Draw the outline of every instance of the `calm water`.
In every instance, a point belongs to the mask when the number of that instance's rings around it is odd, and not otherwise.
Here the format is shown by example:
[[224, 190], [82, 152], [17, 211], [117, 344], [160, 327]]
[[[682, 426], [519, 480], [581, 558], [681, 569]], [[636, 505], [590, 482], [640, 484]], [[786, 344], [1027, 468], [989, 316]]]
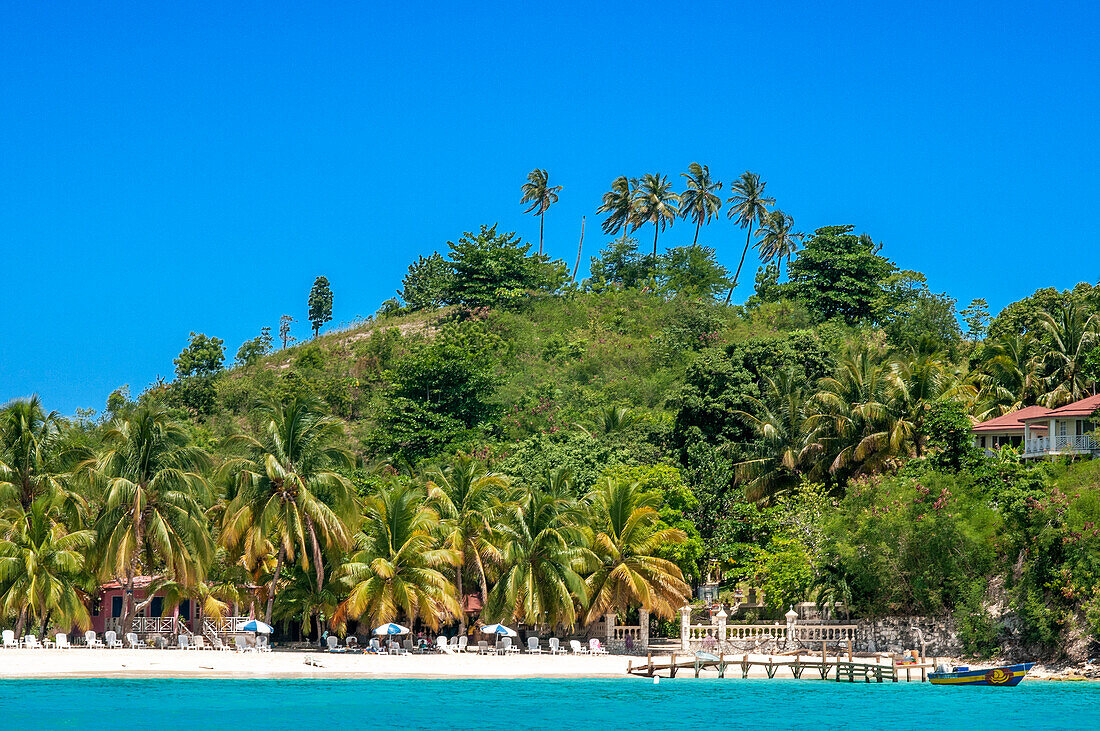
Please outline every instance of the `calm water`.
[[1017, 688], [939, 688], [924, 684], [847, 684], [817, 681], [663, 679], [657, 687], [645, 679], [613, 680], [108, 680], [0, 681], [0, 728], [22, 731], [28, 729], [233, 729], [362, 729], [378, 727], [488, 729], [568, 728], [693, 729], [705, 724], [737, 729], [808, 729], [841, 728], [946, 730], [951, 729], [1096, 729], [1100, 723], [1100, 684], [1026, 681]]

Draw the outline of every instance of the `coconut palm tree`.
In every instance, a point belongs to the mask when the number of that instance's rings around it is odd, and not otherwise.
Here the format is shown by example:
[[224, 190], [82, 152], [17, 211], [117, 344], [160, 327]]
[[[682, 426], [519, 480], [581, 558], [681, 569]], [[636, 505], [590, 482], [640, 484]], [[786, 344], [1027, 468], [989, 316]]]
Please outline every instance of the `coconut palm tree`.
[[636, 215], [634, 197], [634, 190], [638, 184], [637, 179], [629, 179], [624, 176], [620, 176], [613, 181], [610, 190], [603, 195], [601, 204], [596, 212], [608, 214], [602, 223], [602, 229], [606, 235], [614, 235], [622, 231], [624, 235], [628, 232], [636, 229]]
[[576, 624], [578, 604], [585, 607], [588, 600], [588, 592], [580, 571], [592, 561], [592, 554], [585, 546], [583, 531], [577, 525], [574, 507], [566, 497], [547, 494], [537, 489], [524, 490], [515, 502], [508, 505], [500, 525], [504, 570], [490, 592], [481, 616], [498, 621], [514, 620], [533, 625], [561, 624], [571, 628]]
[[759, 250], [762, 261], [768, 263], [777, 258], [781, 266], [784, 259], [789, 263], [791, 257], [796, 251], [803, 237], [802, 233], [792, 231], [794, 223], [793, 218], [777, 208], [766, 213], [756, 234], [758, 240], [753, 246]]
[[597, 485], [588, 501], [593, 510], [593, 530], [592, 551], [596, 560], [596, 568], [585, 581], [590, 601], [585, 622], [590, 624], [609, 611], [624, 611], [635, 606], [669, 620], [688, 599], [692, 590], [684, 581], [680, 568], [673, 562], [655, 555], [661, 547], [684, 542], [687, 536], [682, 530], [663, 526], [656, 511], [662, 500], [658, 493], [645, 491], [637, 481], [604, 478]]
[[393, 484], [365, 500], [365, 515], [361, 531], [356, 537], [356, 550], [340, 570], [340, 581], [348, 588], [348, 595], [336, 611], [334, 624], [340, 627], [350, 618], [368, 621], [373, 626], [404, 618], [411, 623], [418, 619], [433, 629], [443, 620], [462, 615], [454, 584], [443, 571], [461, 561], [459, 551], [439, 547], [432, 533], [437, 529], [438, 515], [426, 505], [422, 495], [412, 487]]
[[702, 165], [693, 161], [689, 166], [687, 173], [680, 173], [686, 182], [686, 190], [680, 195], [680, 216], [686, 219], [690, 216], [697, 224], [693, 245], [697, 244], [700, 229], [703, 224], [709, 224], [710, 220], [717, 215], [722, 205], [722, 199], [714, 192], [721, 190], [722, 183], [711, 179], [708, 166]]
[[318, 589], [324, 588], [323, 548], [350, 549], [358, 509], [350, 481], [336, 470], [354, 465], [352, 456], [341, 444], [343, 429], [341, 421], [325, 415], [318, 400], [298, 395], [284, 403], [272, 400], [259, 405], [264, 418], [260, 436], [235, 435], [224, 442], [227, 449], [243, 455], [226, 461], [219, 474], [232, 487], [223, 522], [221, 540], [228, 549], [252, 551], [251, 560], [262, 558], [255, 550], [271, 545], [277, 546], [278, 553], [265, 608], [265, 621], [270, 623], [284, 561], [298, 558], [304, 571], [312, 564]]
[[590, 424], [586, 425], [578, 423], [577, 427], [594, 439], [625, 431], [642, 421], [643, 417], [622, 406], [608, 405], [596, 413]]
[[644, 174], [633, 191], [633, 201], [635, 213], [634, 230], [646, 223], [652, 224], [654, 228], [653, 256], [656, 261], [658, 232], [671, 225], [680, 213], [678, 208], [680, 196], [672, 191], [672, 187], [666, 176], [656, 173]]
[[[428, 473], [428, 498], [440, 516], [440, 530], [444, 538], [444, 546], [455, 551], [459, 558], [455, 566], [455, 579], [456, 595], [461, 598], [464, 594], [463, 585], [463, 568], [475, 571], [479, 581], [482, 599], [488, 596], [486, 563], [499, 564], [501, 554], [491, 540], [495, 514], [498, 510], [508, 481], [504, 475], [487, 471], [483, 464], [469, 457], [459, 455], [448, 465], [436, 468]], [[460, 615], [460, 629], [465, 632], [465, 614]]]
[[103, 578], [113, 577], [125, 591], [122, 621], [123, 631], [129, 631], [134, 609], [134, 578], [142, 573], [162, 575], [190, 586], [201, 580], [213, 554], [213, 546], [203, 508], [211, 496], [203, 472], [210, 467], [209, 454], [191, 444], [188, 431], [158, 406], [143, 406], [109, 426], [103, 436], [104, 447], [101, 453], [77, 466], [77, 472], [87, 480], [104, 483], [103, 509], [95, 523], [96, 539], [92, 552]]
[[548, 186], [548, 172], [543, 169], [535, 169], [530, 172], [527, 177], [528, 182], [521, 187], [522, 196], [521, 203], [527, 203], [531, 204], [523, 213], [533, 213], [540, 217], [540, 236], [539, 255], [543, 254], [544, 215], [551, 205], [557, 202], [559, 198], [558, 193], [564, 188], [560, 186]]
[[808, 396], [804, 378], [796, 367], [777, 374], [775, 379], [764, 375], [761, 398], [746, 396], [751, 408], [737, 413], [750, 427], [759, 441], [759, 450], [756, 455], [736, 465], [736, 480], [745, 485], [745, 497], [752, 501], [768, 501], [777, 494], [797, 485], [801, 477], [813, 468], [813, 458], [820, 453], [820, 443], [812, 438], [807, 417]]
[[732, 293], [739, 281], [739, 277], [752, 237], [752, 230], [754, 223], [763, 224], [769, 207], [775, 204], [775, 199], [764, 195], [766, 183], [762, 182], [757, 174], [747, 171], [730, 187], [733, 194], [727, 201], [730, 205], [727, 211], [727, 216], [742, 228], [747, 228], [746, 242], [725, 303], [729, 303]]
[[40, 496], [62, 497], [71, 518], [86, 507], [83, 498], [76, 492], [69, 489], [62, 460], [62, 420], [57, 412], [45, 413], [38, 395], [30, 398], [11, 401], [0, 410], [0, 505], [14, 505], [28, 515], [32, 503]]
[[82, 587], [87, 582], [85, 555], [94, 538], [91, 530], [68, 531], [62, 520], [58, 504], [45, 497], [38, 497], [26, 512], [17, 507], [9, 510], [0, 524], [0, 614], [17, 616], [16, 634], [20, 636], [28, 618], [44, 635], [50, 620], [65, 628], [74, 625], [86, 630], [91, 624]]
[[1092, 348], [1100, 339], [1100, 315], [1088, 313], [1074, 301], [1064, 302], [1055, 312], [1045, 311], [1041, 313], [1040, 325], [1052, 341], [1046, 356], [1046, 365], [1050, 375], [1047, 380], [1046, 391], [1042, 399], [1045, 406], [1053, 408], [1082, 399], [1089, 395], [1090, 378], [1084, 370], [1085, 360]]

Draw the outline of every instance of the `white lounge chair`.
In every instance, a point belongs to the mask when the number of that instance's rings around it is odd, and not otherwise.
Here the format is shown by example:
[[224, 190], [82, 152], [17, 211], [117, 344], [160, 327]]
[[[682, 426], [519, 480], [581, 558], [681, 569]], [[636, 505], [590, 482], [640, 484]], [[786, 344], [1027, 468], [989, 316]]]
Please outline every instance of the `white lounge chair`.
[[230, 651], [233, 649], [230, 647], [221, 640], [220, 636], [215, 635], [212, 639], [212, 649], [219, 651]]
[[17, 641], [13, 630], [3, 630], [0, 634], [2, 637], [2, 645], [4, 649], [15, 648], [19, 648], [19, 642]]
[[451, 648], [446, 637], [444, 636], [438, 636], [436, 639], [436, 647], [437, 651], [446, 654], [455, 654], [455, 650]]
[[550, 655], [567, 654], [568, 651], [560, 646], [560, 640], [556, 637], [551, 637], [548, 641]]
[[372, 638], [369, 643], [369, 649], [371, 653], [376, 654], [384, 654], [384, 651], [378, 638]]
[[23, 647], [29, 649], [43, 649], [43, 646], [39, 642], [36, 636], [32, 634], [27, 634], [23, 640]]
[[339, 639], [334, 635], [330, 635], [326, 638], [327, 652], [346, 652], [346, 648], [339, 647]]
[[245, 652], [254, 651], [255, 647], [249, 645], [245, 636], [241, 635], [234, 635], [232, 639], [235, 648], [237, 652]]
[[54, 646], [58, 649], [71, 649], [72, 646], [69, 641], [66, 633], [57, 633], [55, 636]]
[[358, 639], [356, 635], [350, 635], [345, 638], [345, 645], [348, 651], [357, 651], [359, 648]]
[[195, 635], [192, 639], [193, 644], [192, 649], [199, 650], [209, 650], [214, 649], [205, 643], [205, 639], [203, 635]]
[[542, 654], [543, 651], [540, 646], [540, 639], [536, 636], [529, 636], [527, 639], [527, 652], [534, 654]]
[[189, 641], [189, 635], [184, 634], [177, 635], [178, 649], [182, 650], [186, 650], [191, 649], [191, 645]]
[[480, 655], [487, 654], [491, 654], [495, 651], [490, 649], [487, 641], [482, 640], [477, 643], [477, 648], [476, 652]]
[[104, 642], [106, 647], [110, 649], [118, 648], [122, 648], [123, 644], [117, 637], [117, 632], [109, 630], [104, 633]]
[[143, 642], [140, 642], [135, 632], [130, 632], [125, 634], [125, 639], [131, 650], [132, 649], [143, 649], [147, 647]]
[[598, 655], [604, 655], [609, 654], [607, 649], [603, 646], [598, 638], [592, 638], [589, 642], [588, 650], [589, 654]]
[[394, 640], [390, 640], [388, 644], [388, 650], [389, 654], [396, 655], [406, 655], [410, 653], [400, 646], [398, 642]]
[[257, 638], [256, 651], [261, 652], [271, 652], [272, 650], [269, 643], [269, 637], [266, 635], [259, 635]]
[[569, 645], [571, 650], [574, 655], [588, 654], [587, 648], [582, 645], [578, 640], [569, 640]]
[[103, 641], [99, 640], [94, 630], [87, 630], [84, 635], [86, 646], [94, 648], [104, 647]]
[[478, 652], [478, 647], [475, 645], [471, 646], [469, 643], [469, 637], [464, 635], [458, 638], [458, 643], [457, 643], [459, 652]]

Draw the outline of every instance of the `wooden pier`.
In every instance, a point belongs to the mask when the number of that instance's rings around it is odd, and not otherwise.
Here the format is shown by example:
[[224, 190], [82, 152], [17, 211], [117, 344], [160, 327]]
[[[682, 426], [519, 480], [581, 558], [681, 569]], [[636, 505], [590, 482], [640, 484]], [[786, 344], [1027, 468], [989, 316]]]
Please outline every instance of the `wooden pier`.
[[801, 655], [771, 657], [753, 659], [750, 655], [713, 654], [700, 652], [689, 654], [672, 653], [666, 658], [654, 658], [651, 653], [641, 664], [628, 663], [627, 674], [654, 677], [662, 674], [666, 677], [675, 678], [680, 670], [692, 671], [697, 679], [704, 670], [717, 671], [719, 678], [724, 678], [730, 670], [740, 670], [742, 678], [747, 678], [753, 667], [763, 668], [768, 679], [774, 678], [781, 669], [787, 668], [796, 680], [808, 672], [807, 678], [854, 682], [859, 679], [866, 683], [899, 682], [903, 676], [906, 681], [926, 682], [928, 671], [934, 670], [935, 662], [922, 659], [912, 663], [899, 663], [896, 657], [887, 663], [838, 656], [831, 658], [826, 655], [809, 657]]

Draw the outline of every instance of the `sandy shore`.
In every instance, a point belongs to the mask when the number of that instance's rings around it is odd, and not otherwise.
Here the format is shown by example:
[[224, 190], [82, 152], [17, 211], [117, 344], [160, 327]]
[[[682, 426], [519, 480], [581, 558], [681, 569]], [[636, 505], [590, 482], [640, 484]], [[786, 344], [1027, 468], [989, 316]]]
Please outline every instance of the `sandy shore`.
[[[625, 678], [628, 658], [624, 656], [558, 656], [521, 654], [508, 656], [440, 655], [383, 656], [297, 651], [276, 651], [268, 653], [249, 653], [144, 649], [140, 650], [71, 648], [66, 650], [0, 650], [0, 678], [418, 678], [521, 678], [525, 677], [560, 678]], [[307, 665], [307, 657], [319, 666]]]

